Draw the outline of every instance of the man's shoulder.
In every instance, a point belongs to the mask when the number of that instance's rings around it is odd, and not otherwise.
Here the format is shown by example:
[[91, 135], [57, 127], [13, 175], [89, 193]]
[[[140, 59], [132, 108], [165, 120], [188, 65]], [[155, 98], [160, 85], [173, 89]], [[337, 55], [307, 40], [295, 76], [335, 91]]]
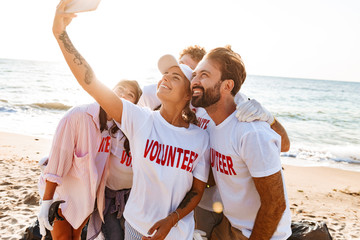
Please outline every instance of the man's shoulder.
[[271, 135], [276, 134], [270, 127], [270, 126], [267, 122], [261, 121], [245, 122], [241, 122], [235, 117], [232, 119], [233, 129], [230, 134], [233, 134], [243, 136], [250, 134], [260, 134]]

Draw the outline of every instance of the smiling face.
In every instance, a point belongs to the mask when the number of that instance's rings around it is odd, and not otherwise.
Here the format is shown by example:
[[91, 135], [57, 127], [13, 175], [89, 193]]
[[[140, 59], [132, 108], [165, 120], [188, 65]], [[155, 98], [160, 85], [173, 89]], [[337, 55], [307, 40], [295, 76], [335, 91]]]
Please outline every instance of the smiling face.
[[113, 90], [118, 97], [119, 95], [119, 97], [127, 100], [133, 103], [136, 103], [137, 101], [137, 90], [132, 86], [128, 84], [124, 83], [121, 83], [117, 85]]
[[218, 66], [212, 61], [208, 59], [203, 59], [199, 64], [193, 73], [193, 78], [191, 82], [191, 86], [192, 94], [191, 104], [195, 107], [201, 107], [205, 108], [214, 104], [219, 101], [221, 96], [220, 92], [220, 88], [222, 83], [221, 78], [221, 72]]
[[162, 79], [158, 82], [157, 89], [157, 95], [161, 101], [161, 102], [165, 101], [178, 102], [186, 101], [190, 100], [190, 83], [178, 66], [175, 66], [168, 69], [163, 75]]

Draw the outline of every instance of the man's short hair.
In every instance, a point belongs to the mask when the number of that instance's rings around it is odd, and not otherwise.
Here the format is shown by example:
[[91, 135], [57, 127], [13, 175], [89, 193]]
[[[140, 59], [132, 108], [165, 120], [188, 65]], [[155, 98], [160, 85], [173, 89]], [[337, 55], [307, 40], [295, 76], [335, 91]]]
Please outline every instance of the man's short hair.
[[180, 58], [187, 54], [195, 61], [200, 62], [204, 56], [205, 56], [206, 52], [204, 48], [197, 45], [193, 45], [195, 46], [190, 46], [184, 49], [180, 54]]
[[245, 67], [240, 55], [232, 50], [230, 45], [226, 45], [228, 46], [216, 48], [212, 50], [206, 55], [206, 59], [213, 61], [219, 66], [221, 73], [221, 80], [232, 79], [234, 82], [234, 87], [231, 92], [234, 97], [240, 89], [246, 78], [246, 72]]

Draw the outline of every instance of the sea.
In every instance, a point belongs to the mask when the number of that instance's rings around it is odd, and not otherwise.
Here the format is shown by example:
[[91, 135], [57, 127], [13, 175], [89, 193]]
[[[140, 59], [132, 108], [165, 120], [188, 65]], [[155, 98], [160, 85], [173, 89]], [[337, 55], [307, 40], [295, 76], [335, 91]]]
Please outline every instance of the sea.
[[[360, 82], [354, 82], [308, 79], [304, 79], [285, 77], [263, 76], [249, 75], [240, 91], [250, 98], [254, 98], [270, 111], [286, 129], [290, 139], [291, 145], [289, 152], [281, 153], [281, 161], [286, 164], [302, 166], [324, 166], [360, 172]], [[58, 122], [68, 109], [76, 105], [95, 102], [85, 91], [80, 88], [65, 62], [53, 62], [7, 59], [0, 59], [0, 131], [29, 135], [51, 139], [55, 131]], [[160, 76], [157, 69], [146, 69], [143, 75], [136, 75], [141, 86], [157, 82]]]

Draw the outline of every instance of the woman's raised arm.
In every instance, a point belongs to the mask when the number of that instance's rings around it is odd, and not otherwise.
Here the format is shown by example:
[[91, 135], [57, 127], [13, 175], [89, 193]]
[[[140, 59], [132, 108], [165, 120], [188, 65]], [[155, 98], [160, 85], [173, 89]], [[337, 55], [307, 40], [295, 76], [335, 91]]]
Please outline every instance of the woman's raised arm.
[[71, 20], [76, 16], [75, 14], [65, 13], [65, 6], [73, 0], [63, 0], [57, 7], [53, 25], [53, 33], [57, 41], [65, 59], [73, 74], [82, 88], [90, 94], [103, 108], [113, 119], [120, 123], [121, 123], [122, 111], [123, 107], [121, 99], [109, 88], [97, 79], [91, 67], [76, 49], [73, 45], [66, 31], [66, 27], [70, 24]]

